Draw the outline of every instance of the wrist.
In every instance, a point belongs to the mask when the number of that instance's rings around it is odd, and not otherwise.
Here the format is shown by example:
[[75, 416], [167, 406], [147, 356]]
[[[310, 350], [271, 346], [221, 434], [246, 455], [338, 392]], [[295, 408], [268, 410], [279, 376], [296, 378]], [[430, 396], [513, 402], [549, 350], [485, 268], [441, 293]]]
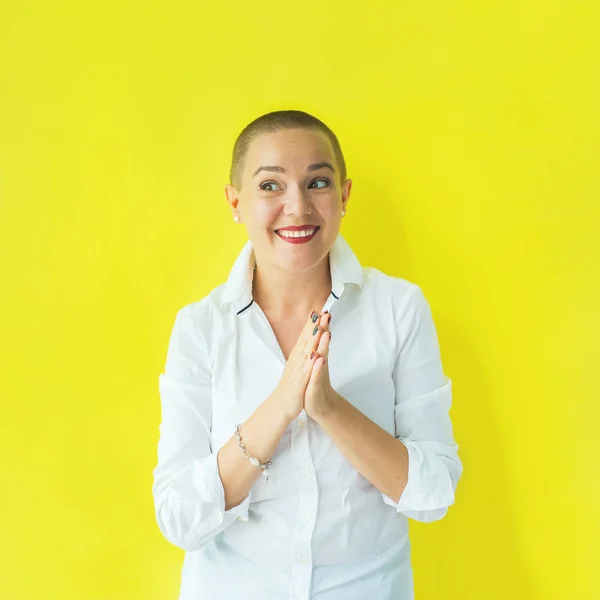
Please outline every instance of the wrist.
[[334, 390], [333, 393], [328, 397], [326, 401], [319, 403], [318, 408], [310, 415], [319, 425], [337, 413], [345, 399]]
[[283, 430], [287, 428], [296, 417], [296, 415], [290, 415], [286, 409], [285, 404], [275, 391], [265, 400], [269, 412], [275, 420], [277, 426]]

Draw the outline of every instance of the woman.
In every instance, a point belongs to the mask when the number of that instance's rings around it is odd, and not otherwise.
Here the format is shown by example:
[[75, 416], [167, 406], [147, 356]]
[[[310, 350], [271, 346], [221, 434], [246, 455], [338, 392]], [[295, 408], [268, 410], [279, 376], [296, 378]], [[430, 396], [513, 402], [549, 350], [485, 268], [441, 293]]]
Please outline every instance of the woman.
[[296, 598], [304, 600], [408, 600], [414, 597], [407, 518], [428, 522], [441, 519], [453, 502], [462, 467], [450, 420], [451, 380], [443, 373], [437, 336], [429, 305], [418, 285], [361, 265], [339, 231], [352, 187], [337, 138], [323, 122], [302, 111], [277, 111], [259, 117], [243, 130], [234, 146], [230, 185], [224, 189], [235, 222], [245, 224], [249, 239], [233, 266], [227, 282], [177, 313], [169, 344], [165, 369], [159, 378], [162, 414], [153, 489], [158, 527], [169, 541], [185, 550], [180, 600], [279, 600]]

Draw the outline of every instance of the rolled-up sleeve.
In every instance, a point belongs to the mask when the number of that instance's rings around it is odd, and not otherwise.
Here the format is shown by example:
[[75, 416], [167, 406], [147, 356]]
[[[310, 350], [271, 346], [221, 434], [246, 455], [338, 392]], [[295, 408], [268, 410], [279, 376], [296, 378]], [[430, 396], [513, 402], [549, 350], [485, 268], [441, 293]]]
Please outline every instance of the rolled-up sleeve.
[[158, 527], [167, 540], [184, 550], [192, 551], [207, 543], [237, 519], [248, 520], [249, 495], [237, 506], [226, 511], [223, 485], [218, 471], [217, 450], [212, 450], [210, 439], [212, 412], [212, 382], [209, 358], [203, 339], [193, 320], [192, 305], [187, 305], [177, 313], [169, 342], [164, 372], [159, 375], [159, 387], [162, 416], [159, 430], [158, 461], [153, 473], [154, 480], [152, 490]]
[[443, 373], [437, 333], [430, 307], [419, 286], [414, 283], [396, 317], [399, 336], [399, 346], [393, 372], [395, 391], [395, 421], [396, 437], [406, 446], [408, 453], [408, 479], [406, 487], [397, 503], [384, 494], [383, 501], [405, 516], [422, 522], [431, 522], [443, 518], [455, 500], [455, 493], [463, 468], [458, 453], [458, 446], [454, 439], [450, 413], [452, 401], [452, 380]]

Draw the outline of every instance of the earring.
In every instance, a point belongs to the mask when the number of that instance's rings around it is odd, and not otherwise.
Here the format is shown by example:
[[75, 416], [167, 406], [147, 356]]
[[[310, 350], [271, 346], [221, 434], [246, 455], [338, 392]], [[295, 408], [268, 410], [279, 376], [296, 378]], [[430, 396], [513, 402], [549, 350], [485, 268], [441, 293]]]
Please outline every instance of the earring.
[[346, 212], [344, 209], [342, 212], [342, 216], [345, 216]]
[[236, 222], [239, 222], [240, 220], [240, 218], [237, 214], [234, 218], [235, 223]]

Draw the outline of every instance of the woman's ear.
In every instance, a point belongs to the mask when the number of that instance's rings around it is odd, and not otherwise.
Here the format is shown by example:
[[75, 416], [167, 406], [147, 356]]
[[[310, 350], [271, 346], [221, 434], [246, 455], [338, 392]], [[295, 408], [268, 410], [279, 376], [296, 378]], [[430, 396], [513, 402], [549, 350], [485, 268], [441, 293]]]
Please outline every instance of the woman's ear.
[[346, 179], [342, 187], [342, 193], [341, 197], [342, 201], [342, 210], [347, 210], [347, 205], [349, 198], [352, 186], [353, 183], [351, 179]]
[[232, 215], [235, 221], [236, 216], [240, 217], [239, 212], [239, 194], [235, 187], [231, 184], [227, 184], [224, 189], [227, 201], [230, 207]]

